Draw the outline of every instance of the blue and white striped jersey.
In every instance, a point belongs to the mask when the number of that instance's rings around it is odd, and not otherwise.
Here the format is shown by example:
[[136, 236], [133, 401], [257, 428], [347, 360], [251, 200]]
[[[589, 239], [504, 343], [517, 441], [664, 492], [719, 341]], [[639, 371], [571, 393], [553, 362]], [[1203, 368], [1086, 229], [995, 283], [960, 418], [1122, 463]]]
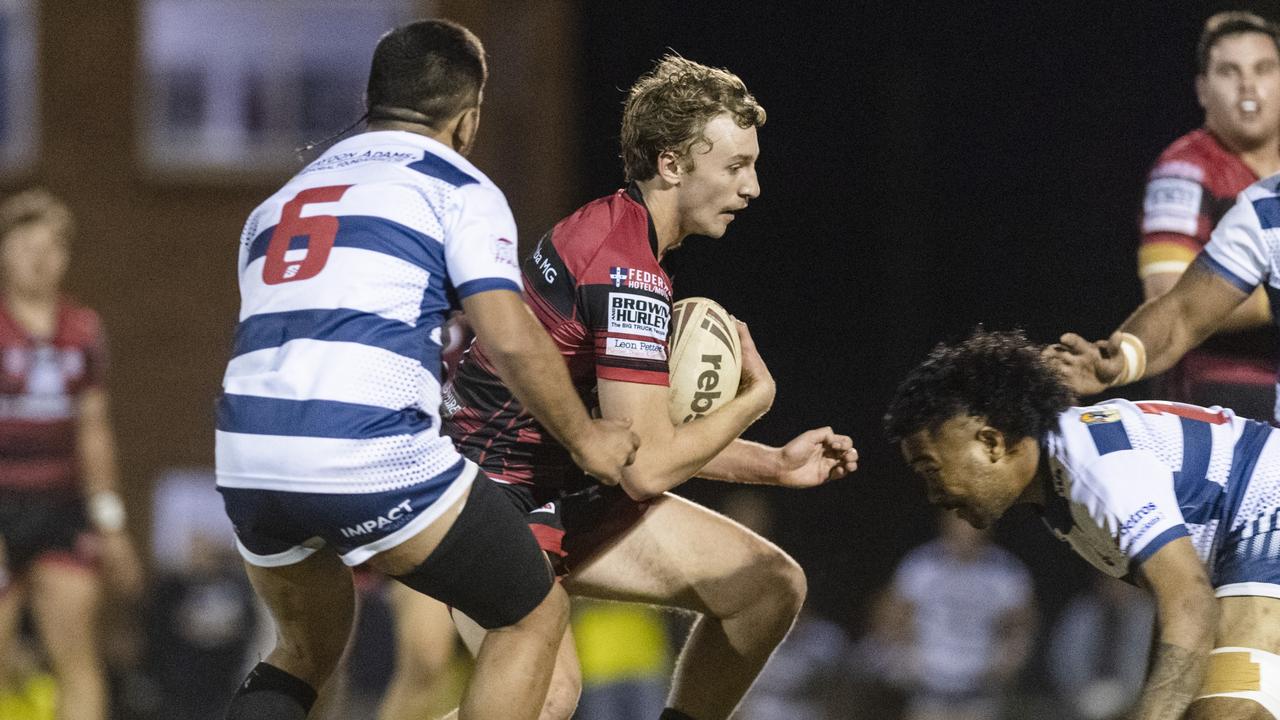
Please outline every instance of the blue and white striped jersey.
[[1223, 549], [1237, 547], [1242, 533], [1251, 535], [1250, 527], [1273, 516], [1280, 502], [1280, 446], [1270, 425], [1238, 417], [1230, 410], [1156, 401], [1134, 403], [1123, 400], [1110, 400], [1091, 407], [1072, 408], [1060, 415], [1058, 428], [1048, 435], [1045, 444], [1049, 473], [1046, 481], [1044, 521], [1085, 560], [1112, 576], [1124, 577], [1171, 540], [1188, 535], [1218, 586], [1215, 570], [1223, 558]]
[[463, 157], [439, 142], [410, 132], [366, 132], [336, 144], [251, 213], [242, 236], [238, 264], [242, 306], [217, 414], [217, 481], [221, 486], [317, 493], [378, 492], [436, 479], [465, 488], [476, 471], [439, 432], [441, 326], [451, 308], [468, 295], [497, 288], [521, 292], [514, 221], [502, 192]]
[[[1280, 173], [1259, 181], [1248, 187], [1238, 195], [1235, 205], [1222, 217], [1197, 261], [1248, 294], [1264, 283], [1273, 315], [1280, 323]], [[1278, 378], [1277, 403], [1274, 418], [1280, 422], [1280, 378]]]

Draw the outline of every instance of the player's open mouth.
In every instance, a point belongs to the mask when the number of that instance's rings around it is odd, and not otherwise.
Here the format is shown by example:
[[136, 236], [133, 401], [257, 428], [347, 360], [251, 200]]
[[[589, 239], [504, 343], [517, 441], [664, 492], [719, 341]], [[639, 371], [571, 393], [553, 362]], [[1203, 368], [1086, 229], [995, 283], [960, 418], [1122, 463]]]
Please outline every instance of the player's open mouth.
[[1238, 107], [1241, 112], [1247, 114], [1252, 114], [1258, 112], [1260, 108], [1258, 103], [1256, 100], [1246, 99], [1238, 102]]

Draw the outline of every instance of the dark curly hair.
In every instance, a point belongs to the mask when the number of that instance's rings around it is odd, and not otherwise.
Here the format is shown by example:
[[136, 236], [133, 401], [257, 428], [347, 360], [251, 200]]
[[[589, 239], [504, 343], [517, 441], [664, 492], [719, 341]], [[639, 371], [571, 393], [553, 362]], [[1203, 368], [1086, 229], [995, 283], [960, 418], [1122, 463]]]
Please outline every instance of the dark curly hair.
[[692, 169], [692, 150], [695, 143], [711, 147], [703, 134], [706, 124], [721, 113], [729, 113], [740, 128], [761, 127], [766, 121], [766, 112], [750, 93], [741, 79], [727, 70], [709, 67], [673, 54], [664, 57], [632, 86], [625, 102], [621, 132], [621, 154], [628, 181], [650, 180], [657, 172], [658, 156], [670, 150], [680, 157], [682, 168]]
[[1021, 331], [991, 332], [978, 328], [969, 338], [957, 345], [938, 344], [923, 363], [916, 367], [899, 386], [884, 418], [884, 429], [890, 440], [896, 443], [921, 430], [935, 431], [948, 420], [957, 416], [979, 417], [1014, 440], [1030, 437], [1039, 441], [1056, 422], [1056, 417], [1074, 402], [1074, 396], [1055, 371], [1041, 359], [1040, 348], [1029, 341]]

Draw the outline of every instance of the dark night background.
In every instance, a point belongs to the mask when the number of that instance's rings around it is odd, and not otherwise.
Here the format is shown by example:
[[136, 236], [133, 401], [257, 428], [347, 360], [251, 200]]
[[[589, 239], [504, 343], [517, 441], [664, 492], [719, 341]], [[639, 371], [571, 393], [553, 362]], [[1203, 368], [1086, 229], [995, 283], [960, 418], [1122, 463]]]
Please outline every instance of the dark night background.
[[[920, 488], [882, 437], [878, 421], [897, 382], [937, 341], [960, 339], [978, 323], [997, 329], [1021, 327], [1035, 340], [1050, 341], [1069, 329], [1094, 338], [1110, 332], [1141, 300], [1135, 257], [1144, 176], [1161, 149], [1203, 120], [1194, 95], [1194, 46], [1204, 18], [1218, 10], [1248, 8], [1276, 18], [1275, 5], [1204, 3], [858, 3], [841, 6], [664, 2], [584, 4], [581, 23], [581, 201], [605, 194], [622, 182], [616, 139], [624, 90], [668, 49], [739, 74], [769, 113], [760, 134], [762, 194], [719, 241], [693, 238], [673, 258], [677, 296], [710, 295], [748, 323], [780, 386], [774, 410], [746, 434], [750, 439], [779, 444], [805, 428], [829, 424], [853, 437], [861, 455], [860, 471], [844, 481], [811, 491], [764, 490], [780, 513], [777, 539], [809, 572], [811, 606], [855, 627], [862, 599], [883, 583], [906, 550], [932, 535], [934, 521]], [[1044, 531], [1033, 514], [1019, 512], [1000, 525], [998, 536], [1034, 568], [1043, 609], [1052, 613], [1092, 570]], [[725, 487], [693, 480], [682, 493], [713, 505]]]

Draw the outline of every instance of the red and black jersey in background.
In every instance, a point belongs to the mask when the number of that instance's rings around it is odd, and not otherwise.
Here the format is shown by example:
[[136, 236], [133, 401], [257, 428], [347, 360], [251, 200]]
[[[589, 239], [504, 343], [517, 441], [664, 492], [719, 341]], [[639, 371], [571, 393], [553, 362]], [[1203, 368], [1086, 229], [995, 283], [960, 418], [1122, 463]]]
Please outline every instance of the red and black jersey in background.
[[[525, 299], [564, 357], [574, 386], [588, 408], [596, 408], [595, 391], [598, 379], [667, 386], [668, 327], [671, 313], [671, 282], [658, 262], [656, 234], [639, 190], [633, 186], [583, 206], [544, 235], [523, 264]], [[444, 432], [495, 481], [573, 489], [583, 477], [564, 448], [525, 411], [496, 375], [479, 341], [473, 344], [443, 392]]]
[[[1141, 220], [1142, 239], [1138, 252], [1139, 276], [1144, 279], [1151, 274], [1185, 271], [1208, 242], [1216, 224], [1235, 203], [1238, 194], [1258, 179], [1253, 170], [1206, 129], [1198, 129], [1179, 138], [1162, 153], [1149, 174]], [[1276, 334], [1274, 327], [1214, 335], [1184, 357], [1180, 363], [1157, 380], [1156, 393], [1163, 398], [1197, 404], [1230, 406], [1240, 414], [1268, 421], [1273, 416]]]
[[92, 310], [63, 299], [58, 306], [57, 326], [53, 337], [46, 339], [34, 338], [14, 320], [0, 303], [0, 489], [78, 492], [78, 471], [76, 443], [78, 399], [83, 390], [103, 385], [105, 374], [105, 344], [99, 319]]

